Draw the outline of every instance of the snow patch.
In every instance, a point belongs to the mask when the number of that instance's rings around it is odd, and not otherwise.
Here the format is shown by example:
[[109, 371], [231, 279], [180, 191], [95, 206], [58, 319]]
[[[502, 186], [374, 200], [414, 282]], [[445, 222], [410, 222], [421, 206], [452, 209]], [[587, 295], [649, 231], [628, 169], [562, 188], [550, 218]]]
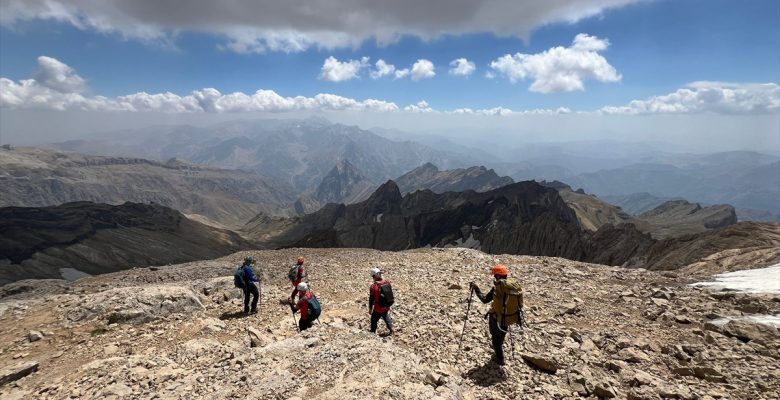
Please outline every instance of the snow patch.
[[776, 264], [765, 268], [738, 271], [720, 274], [713, 276], [714, 282], [700, 282], [692, 284], [692, 286], [701, 287], [705, 287], [720, 290], [730, 290], [748, 293], [765, 293], [780, 294], [780, 264]]
[[731, 321], [744, 321], [752, 323], [756, 323], [770, 325], [780, 328], [780, 313], [775, 315], [755, 315], [751, 316], [731, 317], [725, 317], [717, 319], [710, 321], [714, 324], [719, 325], [724, 325]]
[[454, 243], [445, 245], [444, 248], [467, 248], [472, 249], [481, 250], [481, 244], [479, 240], [475, 239], [473, 234], [470, 234], [469, 237], [464, 240], [461, 238], [457, 239]]
[[380, 214], [377, 214], [375, 218], [375, 222], [380, 223], [381, 223], [383, 215], [383, 213], [378, 213]]

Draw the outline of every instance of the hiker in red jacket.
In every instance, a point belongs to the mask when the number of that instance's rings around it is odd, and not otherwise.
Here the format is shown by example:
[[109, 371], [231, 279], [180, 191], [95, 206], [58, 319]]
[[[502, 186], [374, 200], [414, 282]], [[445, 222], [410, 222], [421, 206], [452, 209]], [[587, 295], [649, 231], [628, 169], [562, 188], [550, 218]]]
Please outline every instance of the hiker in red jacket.
[[307, 283], [301, 281], [296, 288], [300, 298], [296, 304], [290, 303], [293, 313], [300, 311], [299, 327], [299, 331], [303, 331], [311, 327], [316, 319], [319, 317], [320, 308], [319, 303], [316, 298], [309, 289]]
[[306, 274], [305, 269], [303, 265], [305, 260], [304, 257], [298, 257], [295, 265], [289, 270], [288, 274], [288, 278], [293, 286], [293, 290], [290, 297], [290, 303], [293, 303], [295, 301], [295, 297], [299, 290], [297, 288], [300, 283], [305, 282]]
[[393, 333], [393, 321], [389, 313], [391, 307], [394, 302], [394, 298], [390, 282], [383, 279], [381, 270], [375, 267], [370, 271], [374, 282], [370, 287], [369, 300], [369, 311], [371, 318], [370, 332], [376, 332], [379, 319], [383, 319], [391, 336]]

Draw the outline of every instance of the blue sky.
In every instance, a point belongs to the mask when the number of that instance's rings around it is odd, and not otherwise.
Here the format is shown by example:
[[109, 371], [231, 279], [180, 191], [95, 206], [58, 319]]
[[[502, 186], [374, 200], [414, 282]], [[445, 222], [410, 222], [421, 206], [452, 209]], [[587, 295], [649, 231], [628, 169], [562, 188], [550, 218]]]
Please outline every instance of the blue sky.
[[[571, 23], [566, 21], [531, 25], [527, 37], [502, 37], [490, 32], [469, 32], [424, 39], [407, 33], [397, 42], [380, 46], [372, 39], [361, 41], [358, 46], [324, 48], [314, 45], [301, 52], [270, 51], [247, 54], [225, 49], [224, 34], [183, 30], [164, 39], [170, 43], [135, 37], [120, 30], [105, 32], [51, 18], [25, 18], [0, 26], [0, 76], [16, 81], [31, 77], [38, 67], [35, 60], [42, 55], [49, 56], [71, 67], [89, 85], [86, 94], [112, 97], [141, 92], [153, 93], [170, 92], [183, 96], [201, 88], [217, 88], [222, 94], [238, 91], [250, 94], [259, 89], [270, 89], [283, 96], [313, 96], [319, 93], [329, 93], [360, 100], [371, 98], [396, 103], [399, 107], [425, 100], [435, 109], [448, 110], [465, 107], [476, 109], [502, 107], [517, 110], [567, 108], [586, 111], [596, 110], [604, 106], [622, 106], [633, 100], [672, 93], [692, 81], [713, 81], [748, 83], [779, 83], [780, 78], [780, 3], [776, 0], [743, 2], [691, 0], [687, 1], [646, 1], [603, 10], [596, 15]], [[609, 40], [609, 48], [599, 52], [621, 77], [618, 82], [602, 82], [592, 79], [584, 79], [584, 90], [537, 93], [528, 90], [532, 80], [525, 79], [512, 84], [504, 77], [486, 78], [490, 62], [506, 54], [536, 54], [557, 46], [568, 47], [579, 32]], [[363, 68], [358, 78], [339, 82], [329, 82], [318, 78], [324, 60], [331, 56], [341, 61], [370, 57], [370, 65], [381, 58], [399, 68], [407, 68], [418, 59], [428, 59], [435, 65], [436, 77], [417, 81], [386, 78], [374, 80], [369, 77], [370, 67]], [[463, 57], [475, 63], [476, 72], [466, 77], [447, 74], [450, 61]]]

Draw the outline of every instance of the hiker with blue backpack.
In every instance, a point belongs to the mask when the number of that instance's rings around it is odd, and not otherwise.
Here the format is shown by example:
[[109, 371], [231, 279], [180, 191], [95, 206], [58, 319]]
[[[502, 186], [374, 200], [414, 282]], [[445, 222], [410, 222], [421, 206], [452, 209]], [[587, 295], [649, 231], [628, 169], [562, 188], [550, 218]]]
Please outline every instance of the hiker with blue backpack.
[[[248, 315], [257, 313], [257, 308], [260, 295], [259, 290], [255, 283], [256, 281], [259, 285], [259, 280], [257, 279], [251, 266], [254, 262], [254, 259], [250, 256], [246, 256], [241, 266], [239, 266], [234, 274], [234, 285], [238, 288], [242, 289], [243, 294], [244, 314]], [[250, 295], [253, 296], [250, 310]]]
[[311, 291], [306, 282], [301, 282], [296, 287], [298, 295], [298, 301], [295, 305], [290, 301], [290, 306], [293, 313], [300, 312], [300, 319], [298, 322], [298, 330], [303, 331], [311, 327], [321, 314], [321, 306], [317, 298]]
[[394, 296], [391, 283], [383, 279], [382, 272], [378, 267], [373, 267], [370, 272], [374, 282], [370, 287], [369, 298], [369, 312], [371, 316], [370, 323], [370, 332], [375, 333], [377, 329], [378, 321], [383, 319], [391, 336], [393, 333], [393, 321], [389, 313], [391, 307], [394, 303]]

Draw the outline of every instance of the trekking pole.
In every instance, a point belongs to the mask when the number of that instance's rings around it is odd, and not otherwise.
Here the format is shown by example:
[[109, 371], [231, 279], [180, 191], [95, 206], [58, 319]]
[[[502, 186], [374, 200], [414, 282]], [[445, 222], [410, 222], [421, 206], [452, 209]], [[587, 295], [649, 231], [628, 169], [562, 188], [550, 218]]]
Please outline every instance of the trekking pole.
[[470, 294], [469, 296], [467, 310], [464, 321], [464, 325], [460, 339], [458, 351], [458, 355], [460, 355], [461, 350], [464, 337], [467, 323], [471, 305], [472, 300], [474, 291], [473, 287], [471, 288], [470, 289]]
[[297, 331], [300, 332], [300, 327], [299, 329], [298, 323], [295, 317], [295, 312], [293, 311], [291, 311], [293, 320], [294, 321], [294, 325]]

